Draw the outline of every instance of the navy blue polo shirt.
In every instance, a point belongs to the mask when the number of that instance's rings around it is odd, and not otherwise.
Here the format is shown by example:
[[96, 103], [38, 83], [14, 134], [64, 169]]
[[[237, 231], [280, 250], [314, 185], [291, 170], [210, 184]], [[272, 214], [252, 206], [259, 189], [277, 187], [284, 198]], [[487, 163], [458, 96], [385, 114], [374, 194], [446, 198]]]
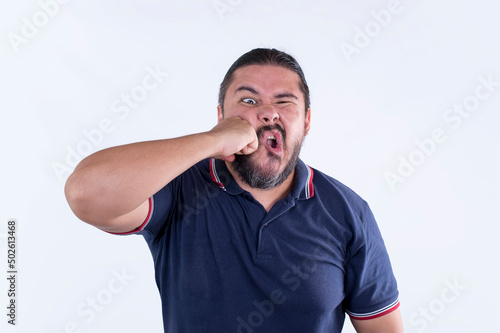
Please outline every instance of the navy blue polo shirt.
[[142, 234], [147, 242], [154, 260], [156, 281], [161, 297], [165, 332], [236, 332], [240, 333], [263, 332], [341, 332], [346, 313], [357, 319], [372, 319], [391, 312], [399, 306], [397, 286], [386, 249], [375, 220], [366, 202], [340, 182], [306, 165], [300, 159], [296, 168], [293, 186], [289, 194], [275, 204], [269, 212], [248, 192], [240, 188], [222, 160], [205, 159], [183, 173], [150, 198], [150, 209], [147, 219], [138, 229], [128, 233]]

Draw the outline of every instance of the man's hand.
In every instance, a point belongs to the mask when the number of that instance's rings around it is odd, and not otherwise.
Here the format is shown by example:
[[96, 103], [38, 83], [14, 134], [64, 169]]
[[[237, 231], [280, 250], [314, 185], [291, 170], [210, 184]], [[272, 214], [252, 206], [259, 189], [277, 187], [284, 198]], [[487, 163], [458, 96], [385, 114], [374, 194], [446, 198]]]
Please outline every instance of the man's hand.
[[216, 154], [212, 157], [231, 162], [235, 159], [235, 154], [240, 154], [247, 155], [252, 153], [258, 149], [259, 141], [255, 129], [245, 120], [238, 117], [232, 117], [220, 121], [211, 131], [207, 132], [216, 139]]

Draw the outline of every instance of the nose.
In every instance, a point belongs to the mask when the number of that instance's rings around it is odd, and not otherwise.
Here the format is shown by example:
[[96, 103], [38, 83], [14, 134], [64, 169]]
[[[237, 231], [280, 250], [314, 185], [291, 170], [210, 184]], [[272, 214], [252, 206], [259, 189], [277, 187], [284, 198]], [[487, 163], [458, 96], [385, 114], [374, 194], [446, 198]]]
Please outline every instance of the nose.
[[268, 124], [273, 124], [279, 121], [279, 115], [275, 108], [272, 104], [263, 104], [260, 108], [258, 112], [258, 117], [261, 122]]

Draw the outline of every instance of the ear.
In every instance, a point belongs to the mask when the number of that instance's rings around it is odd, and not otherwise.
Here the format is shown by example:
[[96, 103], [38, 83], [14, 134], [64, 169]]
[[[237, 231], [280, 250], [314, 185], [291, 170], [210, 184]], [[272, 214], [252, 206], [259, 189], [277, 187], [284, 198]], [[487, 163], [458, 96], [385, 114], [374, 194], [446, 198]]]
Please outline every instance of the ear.
[[222, 108], [221, 104], [217, 105], [217, 109], [218, 123], [222, 121], [224, 118]]
[[310, 129], [311, 114], [311, 110], [310, 107], [307, 111], [305, 118], [305, 135], [307, 135]]

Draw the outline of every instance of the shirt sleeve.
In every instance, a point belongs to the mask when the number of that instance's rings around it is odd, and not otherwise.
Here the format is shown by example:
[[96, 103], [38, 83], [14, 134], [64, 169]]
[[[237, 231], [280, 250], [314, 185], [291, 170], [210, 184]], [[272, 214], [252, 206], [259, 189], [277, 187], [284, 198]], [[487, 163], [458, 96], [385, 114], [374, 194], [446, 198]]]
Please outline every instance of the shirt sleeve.
[[175, 179], [168, 184], [151, 197], [148, 199], [149, 205], [148, 213], [145, 219], [141, 225], [135, 229], [124, 233], [111, 233], [117, 235], [125, 235], [138, 234], [142, 235], [146, 238], [157, 238], [165, 228], [167, 223], [168, 223], [169, 217], [176, 206], [178, 200], [176, 195], [174, 195], [178, 186], [179, 179]]
[[367, 204], [365, 203], [355, 235], [354, 240], [349, 249], [350, 257], [347, 262], [345, 282], [345, 288], [346, 296], [344, 300], [344, 308], [347, 314], [355, 319], [362, 320], [373, 319], [384, 315], [396, 310], [399, 306], [399, 295], [397, 287], [397, 283], [393, 273], [389, 257], [379, 229], [372, 213]]

